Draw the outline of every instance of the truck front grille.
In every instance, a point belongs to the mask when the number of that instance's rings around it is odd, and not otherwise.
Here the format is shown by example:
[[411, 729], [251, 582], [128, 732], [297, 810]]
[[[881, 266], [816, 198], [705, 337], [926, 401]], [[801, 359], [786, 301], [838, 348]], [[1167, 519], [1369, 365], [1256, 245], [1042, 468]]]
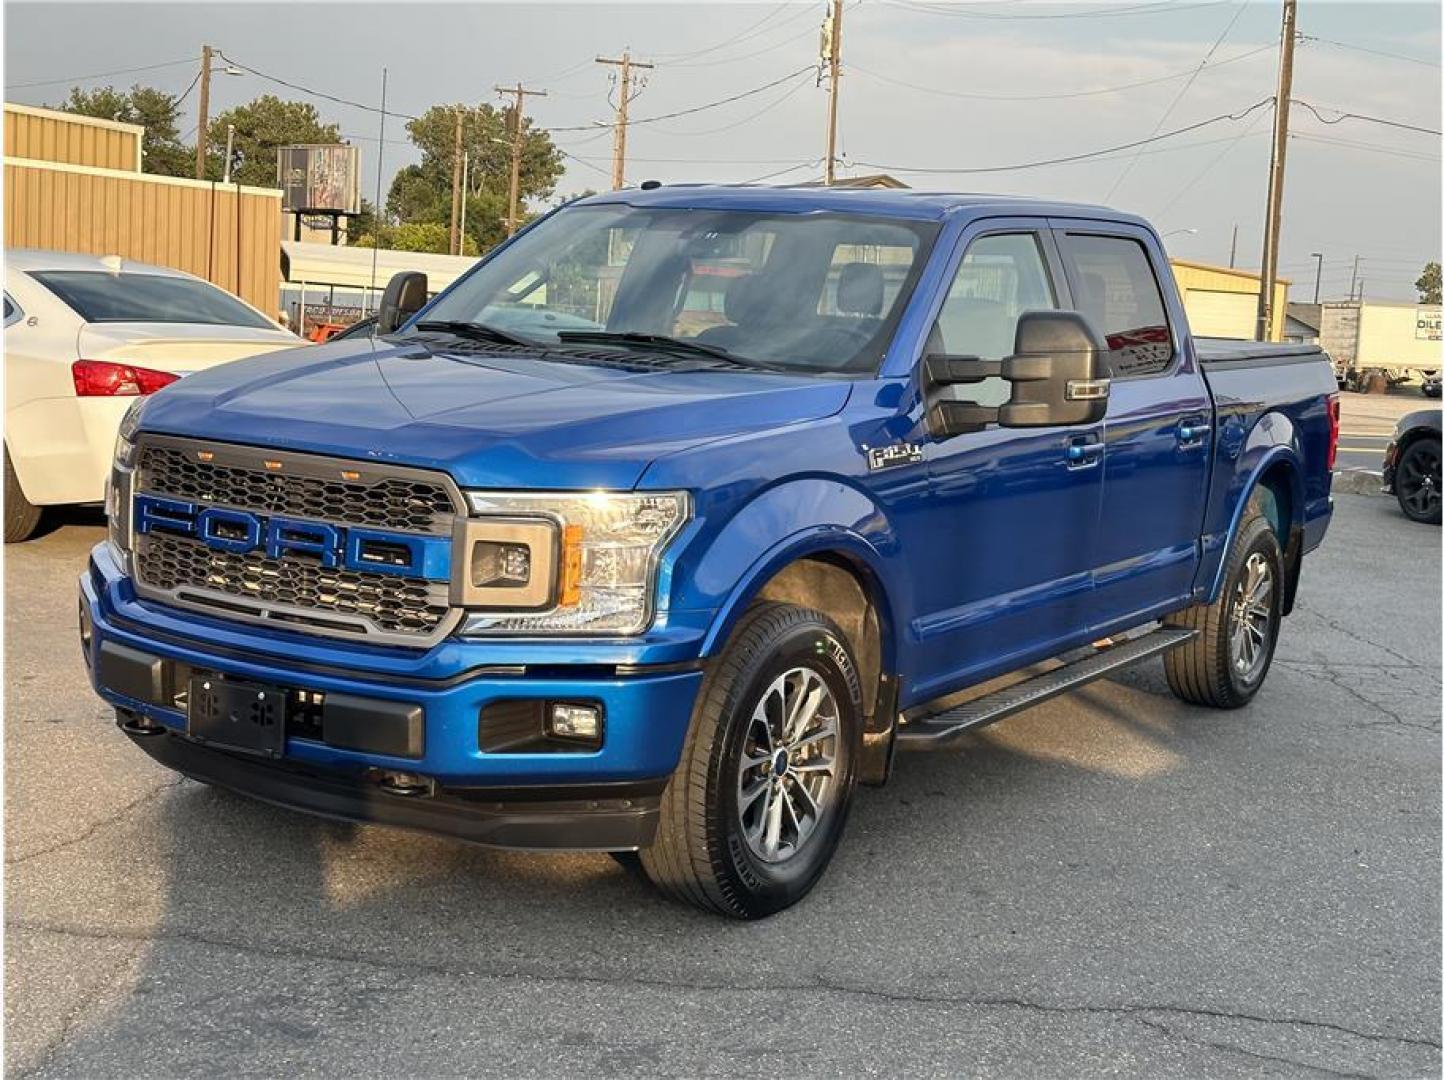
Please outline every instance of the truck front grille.
[[449, 581], [397, 571], [372, 571], [317, 553], [292, 544], [273, 552], [258, 536], [272, 518], [327, 527], [343, 547], [348, 528], [368, 530], [367, 537], [427, 537], [448, 536], [465, 503], [449, 477], [425, 471], [161, 436], [141, 436], [133, 491], [138, 498], [159, 498], [185, 505], [181, 516], [194, 523], [208, 507], [228, 512], [231, 521], [256, 523], [246, 543], [215, 535], [203, 540], [200, 528], [135, 527], [134, 558], [136, 589], [144, 597], [218, 616], [331, 636], [393, 644], [426, 645], [449, 633], [461, 614], [451, 606]]

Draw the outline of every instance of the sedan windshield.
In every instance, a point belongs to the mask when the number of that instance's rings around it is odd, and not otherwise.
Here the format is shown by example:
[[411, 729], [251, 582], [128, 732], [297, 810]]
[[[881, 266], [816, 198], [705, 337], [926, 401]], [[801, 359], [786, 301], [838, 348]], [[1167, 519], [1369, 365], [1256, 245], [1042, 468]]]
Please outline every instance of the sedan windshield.
[[536, 227], [472, 272], [424, 313], [426, 325], [475, 323], [553, 348], [594, 349], [603, 346], [665, 352], [668, 340], [706, 348], [672, 349], [675, 356], [712, 354], [805, 372], [863, 373], [875, 370], [937, 233], [934, 224], [847, 214], [786, 214], [704, 209], [647, 209], [605, 204], [566, 209]]

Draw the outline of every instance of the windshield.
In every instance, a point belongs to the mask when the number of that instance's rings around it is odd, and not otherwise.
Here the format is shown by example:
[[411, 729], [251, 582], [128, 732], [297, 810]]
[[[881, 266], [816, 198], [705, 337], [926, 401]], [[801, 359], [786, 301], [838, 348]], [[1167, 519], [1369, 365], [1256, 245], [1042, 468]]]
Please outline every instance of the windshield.
[[549, 346], [597, 347], [596, 333], [662, 336], [722, 350], [735, 358], [807, 372], [870, 372], [875, 370], [937, 232], [934, 224], [846, 214], [780, 214], [708, 209], [638, 209], [618, 204], [569, 208], [543, 222], [476, 269], [426, 311], [424, 321], [480, 323]]
[[31, 275], [89, 323], [154, 322], [223, 325], [267, 329], [276, 329], [264, 317], [215, 286], [187, 278], [150, 274], [96, 271], [35, 271]]

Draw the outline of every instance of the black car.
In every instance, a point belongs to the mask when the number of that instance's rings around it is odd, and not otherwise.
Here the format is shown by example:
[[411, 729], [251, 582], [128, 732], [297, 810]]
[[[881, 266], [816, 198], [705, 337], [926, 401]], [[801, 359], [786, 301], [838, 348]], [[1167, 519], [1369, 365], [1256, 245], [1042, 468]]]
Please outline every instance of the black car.
[[1441, 374], [1437, 372], [1431, 372], [1424, 375], [1421, 385], [1421, 392], [1425, 397], [1436, 398], [1441, 397]]
[[1394, 493], [1403, 512], [1412, 520], [1424, 523], [1439, 524], [1441, 520], [1441, 410], [1429, 409], [1406, 414], [1398, 423], [1392, 440], [1385, 451], [1383, 473], [1384, 489]]

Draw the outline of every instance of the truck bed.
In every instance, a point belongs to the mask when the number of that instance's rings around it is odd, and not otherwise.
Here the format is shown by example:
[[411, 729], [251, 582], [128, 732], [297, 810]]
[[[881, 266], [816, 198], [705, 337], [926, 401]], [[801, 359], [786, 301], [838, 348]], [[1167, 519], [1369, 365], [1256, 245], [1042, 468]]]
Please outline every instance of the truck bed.
[[1255, 366], [1270, 366], [1279, 364], [1302, 363], [1317, 360], [1327, 363], [1327, 357], [1316, 344], [1264, 342], [1233, 339], [1199, 337], [1194, 339], [1198, 356], [1206, 369], [1226, 365], [1229, 369], [1240, 365]]

